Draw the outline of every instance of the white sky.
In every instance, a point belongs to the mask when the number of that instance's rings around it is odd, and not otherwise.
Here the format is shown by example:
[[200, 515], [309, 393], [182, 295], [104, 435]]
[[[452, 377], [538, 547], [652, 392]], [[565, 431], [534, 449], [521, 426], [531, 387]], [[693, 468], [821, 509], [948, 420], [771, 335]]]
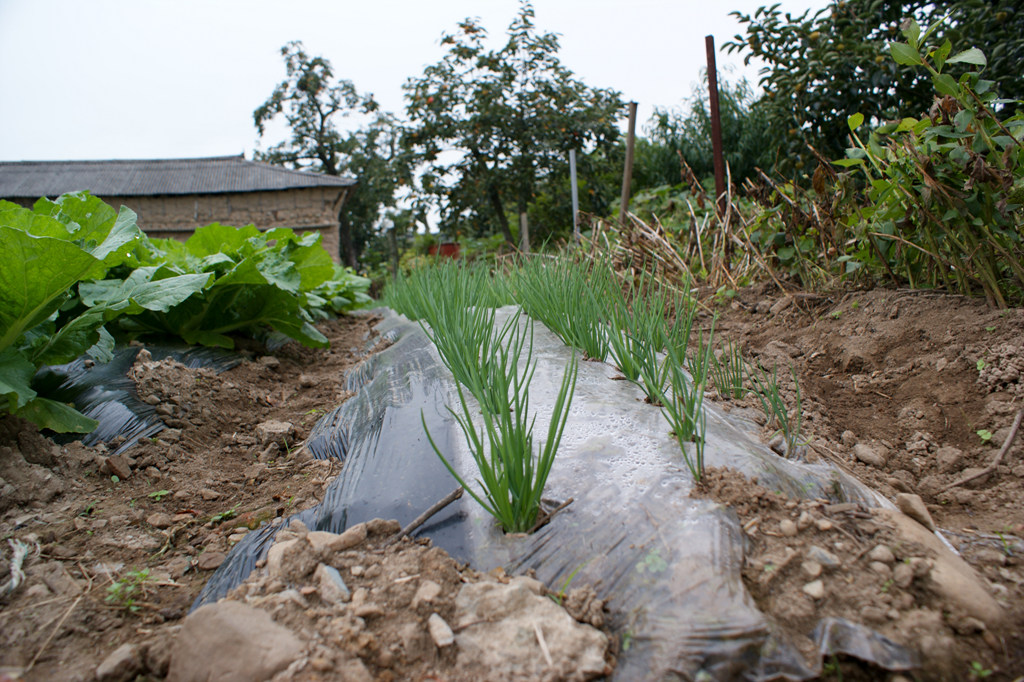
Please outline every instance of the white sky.
[[[279, 50], [289, 40], [303, 40], [308, 53], [329, 58], [337, 76], [352, 80], [360, 92], [372, 92], [385, 109], [403, 115], [402, 83], [442, 57], [439, 37], [467, 16], [478, 16], [496, 44], [519, 8], [514, 0], [7, 0], [0, 0], [0, 161], [200, 157], [244, 153], [250, 159], [258, 141], [251, 114], [286, 75]], [[742, 29], [729, 11], [749, 13], [770, 0], [534, 0], [537, 29], [561, 34], [560, 60], [591, 86], [615, 88], [639, 104], [638, 128], [657, 106], [675, 106], [690, 94], [705, 63], [704, 35], [713, 34], [718, 48]], [[718, 51], [719, 77], [758, 79], [754, 66], [743, 72], [741, 59]], [[783, 9], [797, 15], [809, 8], [823, 8], [828, 0], [781, 0]], [[261, 144], [264, 149], [284, 137], [280, 128]]]

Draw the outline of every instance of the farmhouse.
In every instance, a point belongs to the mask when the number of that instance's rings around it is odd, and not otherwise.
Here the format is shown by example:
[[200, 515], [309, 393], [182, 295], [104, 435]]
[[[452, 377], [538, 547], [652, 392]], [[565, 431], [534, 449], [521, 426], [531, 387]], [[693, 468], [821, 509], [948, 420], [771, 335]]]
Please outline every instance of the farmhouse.
[[196, 227], [215, 222], [238, 226], [252, 224], [262, 230], [277, 227], [289, 227], [299, 232], [318, 231], [323, 235], [323, 245], [337, 262], [339, 255], [339, 223], [342, 206], [356, 185], [356, 179], [298, 171], [260, 162], [249, 161], [241, 155], [205, 158], [149, 160], [48, 161], [0, 162], [0, 198], [30, 207], [40, 196], [54, 198], [62, 193], [87, 190], [117, 208], [123, 204], [138, 213], [138, 225], [151, 237], [186, 239]]

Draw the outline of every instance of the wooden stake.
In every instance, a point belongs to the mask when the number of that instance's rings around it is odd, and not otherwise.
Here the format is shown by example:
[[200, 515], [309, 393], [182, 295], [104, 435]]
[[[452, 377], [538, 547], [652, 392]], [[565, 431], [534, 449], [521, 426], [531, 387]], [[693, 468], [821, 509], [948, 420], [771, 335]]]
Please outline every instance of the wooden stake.
[[[713, 162], [716, 194], [717, 215], [724, 230], [728, 231], [726, 206], [727, 194], [721, 125], [714, 40], [713, 34], [705, 37], [706, 48], [710, 114], [712, 127]], [[727, 239], [723, 245], [727, 268], [731, 257], [731, 244]]]
[[629, 110], [629, 115], [626, 156], [623, 177], [620, 205], [620, 223], [625, 224], [630, 198], [630, 189], [633, 166], [637, 104], [635, 101], [628, 104]]

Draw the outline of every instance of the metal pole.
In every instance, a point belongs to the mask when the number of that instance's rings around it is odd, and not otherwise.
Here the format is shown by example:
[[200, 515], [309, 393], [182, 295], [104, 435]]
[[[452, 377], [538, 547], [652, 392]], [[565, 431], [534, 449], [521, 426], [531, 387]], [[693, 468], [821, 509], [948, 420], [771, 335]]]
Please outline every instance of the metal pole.
[[[714, 38], [711, 34], [705, 37], [706, 48], [710, 114], [712, 127], [713, 160], [717, 213], [720, 221], [724, 219], [726, 212], [726, 201], [727, 191], [725, 185], [725, 171], [719, 103], [719, 93], [717, 79]], [[725, 245], [727, 260], [731, 250], [729, 240], [725, 238]]]
[[637, 102], [629, 102], [629, 118], [626, 155], [620, 204], [620, 222], [625, 223], [626, 215], [630, 198], [630, 188], [633, 164]]
[[578, 221], [579, 208], [575, 150], [569, 150], [569, 157], [572, 207], [573, 213], [573, 230], [574, 240], [577, 244], [580, 240], [579, 219]]

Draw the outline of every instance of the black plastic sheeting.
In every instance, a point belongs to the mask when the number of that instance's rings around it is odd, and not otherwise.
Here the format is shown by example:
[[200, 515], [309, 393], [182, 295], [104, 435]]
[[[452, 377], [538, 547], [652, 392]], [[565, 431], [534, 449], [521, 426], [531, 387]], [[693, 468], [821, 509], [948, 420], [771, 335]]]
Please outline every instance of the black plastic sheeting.
[[[95, 362], [84, 356], [68, 364], [42, 368], [32, 383], [36, 390], [55, 400], [71, 404], [86, 416], [99, 421], [98, 427], [91, 433], [80, 436], [72, 434], [55, 434], [52, 439], [62, 443], [80, 440], [85, 444], [109, 443], [119, 436], [124, 439], [114, 451], [117, 455], [134, 445], [139, 438], [152, 436], [166, 427], [155, 413], [155, 407], [142, 402], [137, 395], [134, 381], [127, 376], [142, 346], [125, 346], [114, 349], [112, 360], [106, 363]], [[243, 360], [238, 353], [217, 348], [163, 345], [146, 345], [155, 362], [169, 357], [191, 368], [210, 368], [219, 373], [238, 365]]]
[[[733, 511], [713, 502], [688, 497], [693, 481], [658, 409], [645, 404], [636, 386], [612, 379], [617, 372], [605, 363], [583, 362], [559, 455], [545, 489], [550, 498], [576, 500], [543, 528], [529, 536], [506, 536], [468, 495], [447, 507], [416, 533], [482, 572], [502, 565], [510, 574], [533, 570], [546, 585], [589, 584], [608, 602], [611, 626], [622, 645], [613, 679], [807, 680], [821, 671], [808, 668], [794, 646], [775, 634], [746, 591], [740, 578], [746, 539]], [[457, 486], [431, 448], [422, 428], [423, 418], [435, 440], [468, 480], [474, 480], [472, 461], [461, 433], [444, 405], [457, 405], [453, 381], [420, 326], [389, 313], [377, 328], [395, 342], [349, 374], [349, 387], [357, 394], [319, 421], [307, 443], [315, 457], [334, 457], [346, 463], [318, 506], [246, 535], [208, 582], [193, 607], [217, 600], [247, 577], [280, 528], [298, 518], [311, 530], [342, 531], [350, 525], [378, 517], [407, 523]], [[886, 505], [883, 498], [829, 465], [793, 462], [779, 457], [758, 441], [755, 427], [707, 405], [707, 465], [728, 465], [758, 479], [762, 485], [795, 496]], [[531, 404], [537, 413], [536, 434], [546, 434], [548, 414], [571, 350], [538, 324], [534, 349], [537, 369], [531, 389]], [[829, 623], [822, 630], [823, 655], [839, 650], [891, 669], [904, 669], [909, 655], [871, 630], [856, 625]], [[500, 318], [516, 312], [504, 309]]]

